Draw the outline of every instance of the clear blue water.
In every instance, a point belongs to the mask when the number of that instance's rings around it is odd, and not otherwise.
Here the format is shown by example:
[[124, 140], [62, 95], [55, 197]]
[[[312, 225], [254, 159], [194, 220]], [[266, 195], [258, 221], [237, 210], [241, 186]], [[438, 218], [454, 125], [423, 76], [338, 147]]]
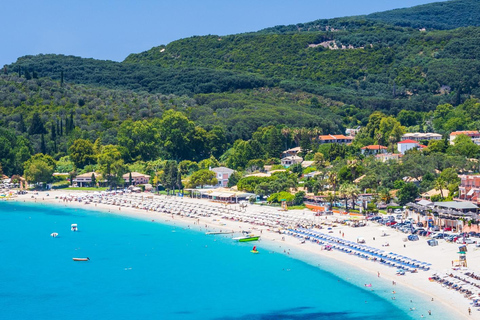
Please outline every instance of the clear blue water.
[[[386, 319], [407, 319], [411, 316], [387, 300], [322, 269], [273, 251], [258, 243], [260, 254], [249, 253], [253, 244], [240, 244], [225, 236], [209, 236], [197, 231], [97, 212], [36, 204], [24, 204], [0, 202], [0, 318], [5, 319], [146, 319]], [[72, 257], [90, 257], [90, 262], [73, 262]], [[79, 232], [69, 231], [72, 223], [78, 223]], [[51, 232], [59, 232], [57, 239], [50, 236]]]

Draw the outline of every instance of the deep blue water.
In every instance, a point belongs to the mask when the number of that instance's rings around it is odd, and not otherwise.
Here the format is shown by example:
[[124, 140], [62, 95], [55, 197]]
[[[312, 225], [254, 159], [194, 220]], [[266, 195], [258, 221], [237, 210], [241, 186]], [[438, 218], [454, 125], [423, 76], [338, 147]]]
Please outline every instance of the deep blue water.
[[[240, 244], [225, 236], [208, 236], [201, 232], [172, 226], [84, 210], [42, 205], [0, 202], [0, 319], [126, 319], [391, 319], [407, 319], [410, 315], [396, 307], [393, 303], [317, 267], [273, 251], [257, 242], [260, 254], [249, 253], [253, 244]], [[90, 262], [73, 262], [72, 257], [90, 257]], [[78, 223], [79, 232], [69, 231], [72, 223]], [[51, 232], [59, 232], [57, 239], [50, 236]]]

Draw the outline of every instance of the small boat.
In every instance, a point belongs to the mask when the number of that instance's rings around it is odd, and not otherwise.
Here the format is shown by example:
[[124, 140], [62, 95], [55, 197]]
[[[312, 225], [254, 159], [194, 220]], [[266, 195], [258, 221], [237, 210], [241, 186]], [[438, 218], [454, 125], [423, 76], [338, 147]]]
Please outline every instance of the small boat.
[[260, 236], [249, 235], [245, 235], [247, 236], [237, 237], [232, 239], [239, 241], [240, 242], [244, 242], [255, 241], [259, 240]]
[[87, 261], [91, 260], [87, 257], [85, 258], [73, 258], [73, 261]]
[[78, 227], [77, 224], [72, 224], [71, 226], [71, 230], [74, 231], [78, 231]]
[[259, 252], [256, 248], [256, 247], [255, 245], [251, 251], [251, 253], [258, 254]]
[[209, 235], [216, 235], [227, 234], [231, 234], [235, 232], [231, 231], [227, 231], [223, 232], [221, 231], [219, 232], [207, 232], [204, 234]]
[[58, 233], [54, 232], [55, 233], [51, 233], [50, 236], [55, 238], [56, 237], [58, 236]]

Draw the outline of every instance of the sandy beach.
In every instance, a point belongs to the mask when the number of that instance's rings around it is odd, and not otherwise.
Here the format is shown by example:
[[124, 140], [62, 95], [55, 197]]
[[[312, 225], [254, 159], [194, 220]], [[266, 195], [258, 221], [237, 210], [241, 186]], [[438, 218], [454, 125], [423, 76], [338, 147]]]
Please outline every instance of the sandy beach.
[[[471, 305], [472, 299], [468, 299], [460, 292], [450, 289], [438, 282], [430, 282], [429, 278], [436, 274], [442, 279], [449, 280], [471, 290], [474, 296], [480, 298], [480, 280], [464, 275], [465, 271], [480, 275], [480, 249], [473, 245], [468, 245], [468, 270], [453, 270], [452, 261], [458, 259], [458, 245], [439, 240], [439, 246], [429, 247], [425, 238], [421, 237], [420, 241], [404, 241], [407, 235], [389, 227], [384, 235], [386, 227], [369, 221], [365, 227], [350, 227], [333, 221], [344, 221], [345, 216], [315, 216], [310, 210], [296, 210], [281, 212], [276, 208], [248, 204], [244, 209], [238, 205], [215, 203], [206, 200], [139, 194], [116, 196], [109, 199], [119, 199], [113, 203], [89, 203], [74, 201], [78, 197], [84, 195], [92, 196], [93, 192], [68, 191], [51, 191], [35, 194], [31, 192], [11, 199], [11, 201], [44, 203], [93, 210], [99, 210], [113, 214], [133, 217], [149, 221], [198, 229], [203, 232], [233, 231], [239, 233], [243, 230], [251, 230], [255, 235], [260, 235], [265, 244], [285, 254], [296, 253], [327, 258], [342, 264], [354, 267], [382, 280], [392, 282], [392, 289], [405, 287], [414, 290], [426, 298], [430, 304], [425, 308], [433, 312], [430, 318], [435, 319], [435, 310], [440, 306], [449, 310], [455, 319], [480, 319], [480, 311]], [[315, 225], [323, 227], [310, 229], [325, 235], [347, 241], [356, 242], [358, 237], [364, 237], [367, 246], [398, 254], [430, 264], [430, 271], [420, 270], [415, 273], [408, 272], [402, 276], [397, 275], [397, 268], [385, 265], [370, 259], [366, 259], [338, 250], [324, 250], [324, 246], [285, 233], [285, 223], [295, 226], [302, 225]], [[450, 273], [458, 278], [449, 277]], [[152, 207], [152, 203], [158, 206]]]

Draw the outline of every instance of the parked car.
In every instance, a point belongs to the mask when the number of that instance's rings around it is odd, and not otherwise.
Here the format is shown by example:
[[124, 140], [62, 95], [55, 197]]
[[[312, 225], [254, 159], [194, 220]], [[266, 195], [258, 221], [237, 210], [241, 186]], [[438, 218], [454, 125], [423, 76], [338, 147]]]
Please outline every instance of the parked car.
[[422, 222], [418, 222], [417, 225], [419, 227], [424, 227], [423, 223]]
[[443, 239], [448, 236], [448, 234], [440, 232], [441, 233], [438, 233], [432, 236], [434, 237], [431, 238], [438, 239]]
[[399, 214], [403, 213], [403, 210], [399, 209], [395, 209], [394, 212], [395, 214]]
[[458, 244], [474, 244], [477, 242], [469, 238], [465, 238], [461, 237], [456, 240], [457, 245]]
[[418, 241], [419, 239], [420, 238], [416, 235], [410, 235], [407, 237], [409, 241]]
[[444, 227], [443, 230], [446, 231], [452, 231], [452, 227]]
[[398, 223], [395, 221], [388, 221], [387, 223], [386, 221], [386, 226], [393, 226]]

